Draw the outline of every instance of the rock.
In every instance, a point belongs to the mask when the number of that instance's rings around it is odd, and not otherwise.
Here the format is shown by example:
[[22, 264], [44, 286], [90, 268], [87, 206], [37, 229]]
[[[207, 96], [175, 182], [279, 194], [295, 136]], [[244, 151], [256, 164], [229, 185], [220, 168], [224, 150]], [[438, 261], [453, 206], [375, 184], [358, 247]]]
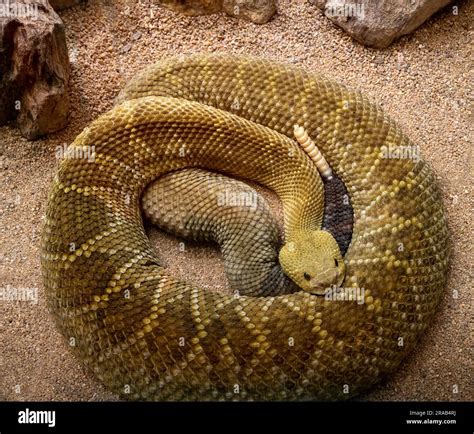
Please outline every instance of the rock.
[[49, 0], [50, 5], [57, 11], [61, 10], [83, 3], [88, 0]]
[[119, 49], [119, 53], [122, 54], [128, 53], [131, 50], [132, 46], [130, 43], [128, 43], [126, 44]]
[[202, 15], [215, 13], [223, 11], [232, 16], [245, 19], [258, 24], [262, 24], [268, 22], [276, 12], [276, 5], [275, 0], [155, 0], [160, 4], [174, 11], [183, 13], [187, 15]]
[[2, 11], [0, 6], [0, 125], [15, 121], [23, 136], [30, 140], [46, 134], [57, 131], [66, 126], [69, 107], [68, 84], [70, 69], [64, 27], [60, 18], [47, 2], [10, 1], [8, 12]]
[[243, 18], [249, 21], [251, 21], [257, 24], [263, 24], [269, 21], [276, 14], [276, 5], [274, 0], [223, 0], [223, 10], [228, 14], [239, 18]]
[[365, 45], [381, 48], [387, 47], [396, 39], [411, 32], [419, 26], [433, 14], [451, 2], [453, 0], [356, 0], [352, 1], [334, 0], [312, 0], [311, 2], [324, 11], [325, 15], [337, 25], [344, 29], [348, 34], [361, 43]]
[[132, 38], [131, 36], [132, 41], [137, 41], [142, 37], [142, 33], [140, 31], [136, 31], [138, 32], [133, 33]]

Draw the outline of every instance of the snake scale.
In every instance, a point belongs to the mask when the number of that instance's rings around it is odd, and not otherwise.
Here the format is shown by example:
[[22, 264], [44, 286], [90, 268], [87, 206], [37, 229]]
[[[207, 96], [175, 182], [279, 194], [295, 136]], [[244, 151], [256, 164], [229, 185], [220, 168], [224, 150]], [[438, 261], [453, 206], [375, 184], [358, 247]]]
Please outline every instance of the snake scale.
[[[402, 158], [392, 150], [416, 148], [396, 124], [363, 96], [330, 80], [298, 68], [261, 59], [234, 56], [198, 55], [162, 60], [135, 77], [120, 94], [117, 106], [91, 123], [69, 147], [75, 149], [93, 148], [93, 160], [66, 158], [61, 163], [49, 196], [42, 240], [42, 270], [48, 303], [59, 327], [84, 362], [107, 387], [127, 399], [152, 400], [263, 400], [346, 399], [366, 389], [396, 368], [432, 320], [445, 285], [449, 259], [448, 232], [440, 194], [432, 169], [420, 158]], [[284, 271], [303, 289], [287, 294], [260, 296], [217, 293], [174, 278], [161, 264], [145, 233], [139, 202], [146, 187], [158, 177], [185, 168], [200, 168], [255, 181], [275, 191], [284, 206], [285, 241], [279, 257]], [[293, 138], [295, 124], [303, 126], [347, 189], [354, 212], [352, 239], [343, 261], [333, 237], [322, 230], [324, 193], [323, 184], [313, 162]], [[333, 284], [341, 289], [323, 294], [310, 288]]]

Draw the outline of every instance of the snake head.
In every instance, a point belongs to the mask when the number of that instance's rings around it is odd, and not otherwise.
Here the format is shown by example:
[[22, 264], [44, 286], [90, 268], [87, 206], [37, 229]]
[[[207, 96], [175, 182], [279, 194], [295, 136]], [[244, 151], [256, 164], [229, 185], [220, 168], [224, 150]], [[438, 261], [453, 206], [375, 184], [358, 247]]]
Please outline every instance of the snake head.
[[327, 289], [335, 285], [340, 288], [345, 276], [345, 264], [338, 245], [335, 239], [329, 232], [322, 230], [312, 231], [306, 230], [292, 236], [290, 241], [286, 242], [280, 251], [279, 256], [280, 265], [287, 276], [291, 278], [301, 289], [313, 294], [323, 295]]

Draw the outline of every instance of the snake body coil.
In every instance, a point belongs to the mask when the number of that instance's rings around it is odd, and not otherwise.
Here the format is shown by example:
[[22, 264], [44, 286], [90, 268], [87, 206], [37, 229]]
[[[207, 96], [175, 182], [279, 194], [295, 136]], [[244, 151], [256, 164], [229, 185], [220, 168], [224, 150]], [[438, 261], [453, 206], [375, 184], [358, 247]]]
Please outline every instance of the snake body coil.
[[[120, 95], [120, 104], [97, 119], [77, 137], [71, 147], [92, 147], [94, 160], [66, 159], [61, 164], [50, 194], [42, 242], [42, 268], [49, 305], [64, 336], [73, 339], [79, 355], [105, 385], [128, 399], [192, 400], [201, 399], [345, 399], [365, 389], [398, 366], [433, 317], [445, 284], [448, 264], [448, 235], [440, 195], [433, 173], [416, 152], [416, 147], [382, 111], [362, 96], [331, 81], [293, 67], [247, 58], [211, 56], [197, 56], [161, 61], [135, 78]], [[276, 192], [284, 205], [286, 245], [297, 244], [303, 234], [320, 229], [323, 222], [323, 185], [314, 164], [293, 139], [294, 124], [303, 126], [333, 170], [346, 186], [354, 212], [352, 241], [344, 258], [346, 274], [342, 288], [319, 297], [303, 290], [288, 294], [261, 297], [220, 294], [176, 280], [160, 264], [143, 230], [139, 201], [144, 190], [155, 178], [183, 168], [206, 168], [262, 183]], [[319, 265], [328, 246], [326, 240], [314, 249], [303, 242], [302, 253]], [[290, 275], [296, 282], [303, 270], [294, 262]]]

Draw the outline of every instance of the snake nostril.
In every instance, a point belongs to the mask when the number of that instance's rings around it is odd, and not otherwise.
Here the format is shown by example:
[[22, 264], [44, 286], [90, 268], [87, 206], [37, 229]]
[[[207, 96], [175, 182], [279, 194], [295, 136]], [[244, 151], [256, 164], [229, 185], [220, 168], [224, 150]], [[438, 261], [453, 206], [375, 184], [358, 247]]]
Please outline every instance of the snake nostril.
[[309, 281], [311, 278], [311, 277], [308, 273], [304, 272], [303, 276], [305, 280]]
[[334, 260], [336, 268], [337, 266], [338, 268], [339, 264], [338, 260], [336, 257]]

